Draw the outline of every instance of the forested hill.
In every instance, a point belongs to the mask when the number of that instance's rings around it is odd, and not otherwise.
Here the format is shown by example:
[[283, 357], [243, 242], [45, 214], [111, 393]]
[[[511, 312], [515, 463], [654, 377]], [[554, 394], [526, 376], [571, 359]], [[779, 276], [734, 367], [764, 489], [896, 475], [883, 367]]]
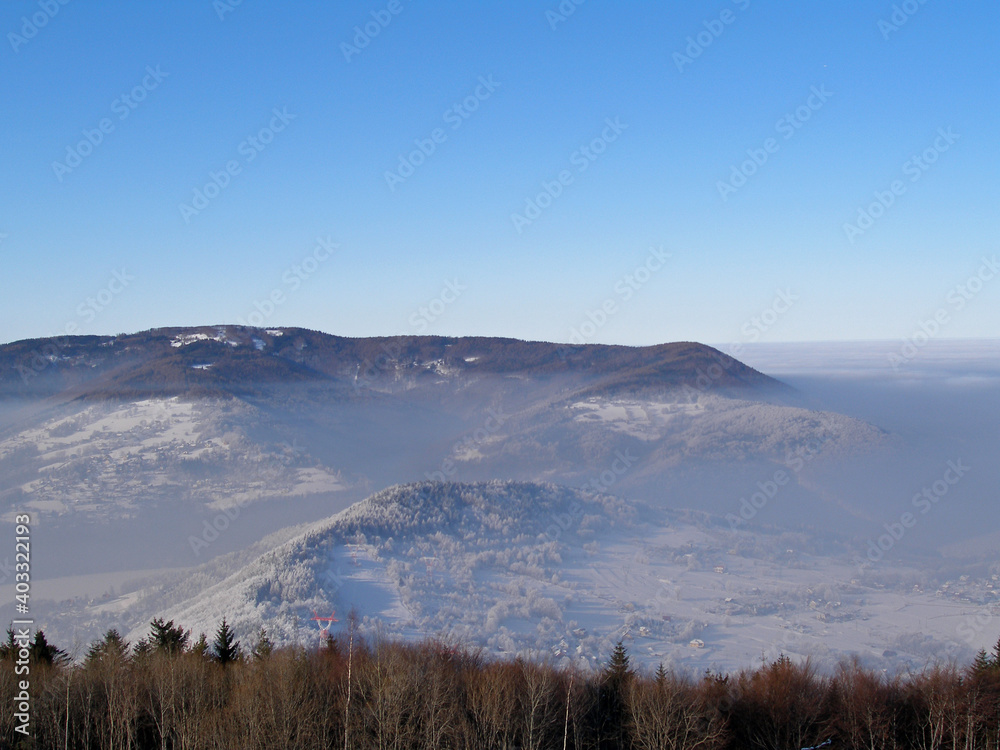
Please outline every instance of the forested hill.
[[644, 347], [560, 344], [485, 337], [404, 336], [371, 338], [347, 338], [299, 328], [253, 328], [241, 326], [208, 326], [189, 328], [164, 328], [119, 336], [72, 336], [25, 340], [0, 346], [0, 396], [47, 396], [62, 392], [85, 397], [133, 398], [145, 395], [235, 395], [252, 392], [269, 384], [323, 381], [356, 394], [365, 390], [407, 389], [430, 383], [457, 383], [489, 376], [540, 379], [568, 375], [598, 395], [621, 392], [665, 391], [684, 387], [745, 392], [782, 390], [780, 383], [717, 350], [699, 343], [683, 342]]

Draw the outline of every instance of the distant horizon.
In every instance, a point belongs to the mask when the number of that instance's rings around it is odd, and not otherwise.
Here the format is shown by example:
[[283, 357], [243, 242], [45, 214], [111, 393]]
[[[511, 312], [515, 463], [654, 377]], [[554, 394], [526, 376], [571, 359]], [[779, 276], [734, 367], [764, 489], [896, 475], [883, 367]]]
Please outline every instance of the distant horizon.
[[[161, 325], [129, 331], [105, 332], [54, 333], [49, 335], [29, 337], [0, 342], [1, 347], [28, 341], [73, 337], [106, 337], [130, 336], [162, 330], [234, 327], [242, 327], [263, 330], [282, 330], [301, 329], [345, 339], [416, 338], [489, 338], [569, 346], [591, 345], [596, 346], [618, 346], [636, 348], [652, 347], [677, 343], [695, 343], [715, 348], [739, 346], [749, 348], [789, 345], [860, 344], [898, 344], [904, 339], [869, 338], [770, 340], [744, 341], [710, 341], [691, 338], [681, 338], [643, 343], [629, 343], [609, 341], [587, 341], [582, 343], [526, 337], [513, 335], [469, 333], [380, 333], [369, 335], [346, 334], [304, 325], [252, 325], [241, 323], [213, 323], [190, 325]], [[953, 336], [939, 335], [919, 345], [920, 349], [946, 343], [979, 342], [1000, 342], [1000, 336]]]

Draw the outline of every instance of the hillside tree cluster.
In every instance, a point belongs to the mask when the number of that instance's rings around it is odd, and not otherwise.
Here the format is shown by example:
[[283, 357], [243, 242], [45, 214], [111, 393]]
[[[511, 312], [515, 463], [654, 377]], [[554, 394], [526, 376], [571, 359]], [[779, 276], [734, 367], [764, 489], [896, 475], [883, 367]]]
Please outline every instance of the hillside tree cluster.
[[0, 747], [96, 750], [243, 748], [247, 750], [346, 748], [357, 750], [396, 748], [619, 750], [743, 749], [794, 750], [813, 747], [880, 749], [1000, 748], [1000, 641], [992, 654], [983, 652], [969, 666], [934, 665], [918, 673], [893, 676], [863, 668], [857, 661], [843, 663], [831, 674], [820, 674], [808, 663], [796, 663], [785, 656], [733, 674], [681, 675], [662, 667], [649, 674], [632, 666], [626, 646], [619, 642], [601, 670], [579, 671], [528, 658], [498, 659], [438, 641], [412, 643], [362, 639], [352, 627], [314, 647], [274, 647], [263, 628], [250, 643], [242, 644], [224, 618], [213, 637], [197, 637], [173, 622], [155, 619], [147, 636], [132, 645], [113, 629], [75, 661], [38, 631], [30, 645], [31, 737], [15, 732], [16, 663], [20, 653], [12, 630], [0, 648]]

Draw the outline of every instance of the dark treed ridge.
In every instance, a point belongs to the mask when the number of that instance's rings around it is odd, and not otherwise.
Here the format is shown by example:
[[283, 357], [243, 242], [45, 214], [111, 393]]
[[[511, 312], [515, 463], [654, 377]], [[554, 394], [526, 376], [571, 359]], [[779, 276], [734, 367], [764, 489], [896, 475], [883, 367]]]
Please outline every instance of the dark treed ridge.
[[[440, 378], [442, 370], [453, 376], [575, 376], [598, 392], [611, 390], [616, 392], [699, 388], [699, 376], [714, 389], [781, 390], [784, 385], [706, 344], [683, 342], [637, 347], [590, 344], [574, 345], [483, 337], [402, 336], [371, 338], [346, 338], [298, 328], [264, 329], [236, 326], [212, 326], [192, 328], [165, 328], [116, 336], [71, 336], [19, 341], [0, 346], [0, 396], [47, 396], [68, 391], [69, 395], [96, 398], [131, 398], [151, 395], [215, 396], [242, 394], [273, 383], [325, 382], [347, 386], [383, 387], [401, 373], [415, 380]], [[439, 363], [431, 372], [426, 363]]]
[[31, 730], [34, 742], [18, 742], [13, 698], [16, 688], [12, 651], [0, 649], [0, 741], [3, 747], [100, 748], [332, 748], [428, 748], [622, 750], [626, 748], [696, 748], [703, 750], [834, 748], [997, 748], [1000, 736], [1000, 642], [993, 654], [982, 653], [970, 667], [934, 666], [904, 678], [866, 670], [855, 663], [844, 663], [831, 675], [820, 675], [808, 664], [795, 664], [786, 657], [729, 675], [708, 672], [696, 679], [659, 669], [648, 675], [632, 668], [625, 648], [619, 644], [600, 672], [571, 672], [525, 658], [495, 661], [446, 643], [367, 642], [342, 632], [319, 647], [271, 649], [262, 631], [246, 651], [230, 652], [224, 637], [206, 650], [203, 637], [189, 648], [190, 632], [171, 622], [155, 621], [149, 637], [129, 648], [113, 630], [91, 647], [81, 664], [43, 652], [31, 653]]

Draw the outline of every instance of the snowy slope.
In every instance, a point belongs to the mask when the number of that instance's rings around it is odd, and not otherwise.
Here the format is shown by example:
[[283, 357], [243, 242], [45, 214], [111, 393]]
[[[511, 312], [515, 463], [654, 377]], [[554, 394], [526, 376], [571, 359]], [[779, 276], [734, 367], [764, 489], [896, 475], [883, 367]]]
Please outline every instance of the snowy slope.
[[[992, 612], [996, 603], [979, 601], [967, 582], [937, 591], [933, 580], [906, 568], [860, 568], [837, 540], [801, 533], [730, 530], [726, 524], [699, 513], [658, 511], [613, 497], [553, 485], [504, 482], [445, 484], [427, 482], [390, 488], [310, 528], [186, 600], [157, 610], [152, 604], [172, 594], [169, 586], [130, 594], [145, 607], [131, 609], [134, 639], [144, 634], [150, 613], [158, 613], [198, 632], [212, 632], [224, 615], [245, 639], [264, 625], [278, 643], [316, 644], [318, 631], [313, 612], [325, 617], [335, 610], [342, 628], [349, 610], [356, 610], [361, 630], [369, 635], [414, 638], [439, 636], [498, 654], [534, 653], [590, 665], [604, 658], [617, 639], [624, 639], [640, 663], [666, 662], [682, 667], [735, 669], [782, 652], [828, 664], [853, 652], [874, 664], [919, 666], [934, 658], [971, 655], [973, 647], [960, 627], [977, 613]], [[985, 629], [978, 636], [987, 643], [994, 633]]]
[[222, 508], [276, 496], [282, 497], [342, 491], [345, 483], [335, 469], [318, 464], [296, 445], [280, 441], [280, 434], [271, 434], [266, 442], [252, 439], [249, 426], [264, 419], [258, 408], [234, 401], [189, 401], [176, 396], [121, 402], [82, 402], [0, 439], [0, 466], [9, 504], [3, 510], [5, 521], [22, 512], [56, 516], [72, 513], [78, 517], [109, 519], [125, 517], [162, 502], [196, 502], [210, 508]]

